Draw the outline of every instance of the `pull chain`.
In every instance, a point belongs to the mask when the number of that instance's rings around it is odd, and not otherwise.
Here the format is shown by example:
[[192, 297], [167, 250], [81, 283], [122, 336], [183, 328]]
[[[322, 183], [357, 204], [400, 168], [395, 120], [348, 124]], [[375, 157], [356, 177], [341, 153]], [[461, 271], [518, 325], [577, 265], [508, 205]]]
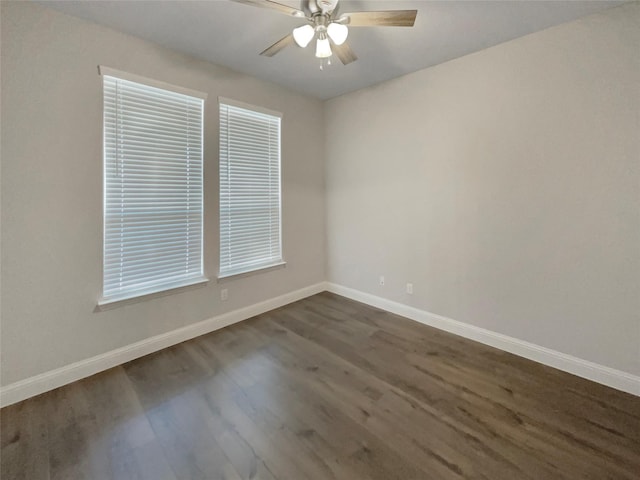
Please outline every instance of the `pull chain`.
[[331, 57], [327, 57], [329, 58], [323, 58], [320, 60], [320, 64], [319, 68], [320, 70], [324, 70], [325, 66], [330, 66], [332, 65], [331, 61]]

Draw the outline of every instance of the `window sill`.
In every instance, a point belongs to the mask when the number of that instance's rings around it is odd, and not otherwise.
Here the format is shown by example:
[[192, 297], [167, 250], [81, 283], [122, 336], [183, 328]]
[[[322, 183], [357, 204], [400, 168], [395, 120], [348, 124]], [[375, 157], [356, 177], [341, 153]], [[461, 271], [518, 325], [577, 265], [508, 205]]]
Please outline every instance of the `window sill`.
[[188, 290], [206, 285], [210, 280], [204, 276], [184, 282], [173, 285], [169, 285], [161, 291], [151, 291], [147, 292], [143, 291], [138, 293], [114, 297], [105, 298], [101, 298], [98, 302], [96, 309], [98, 311], [103, 311], [122, 306], [178, 293]]
[[219, 274], [217, 278], [218, 283], [223, 283], [226, 281], [253, 275], [256, 274], [263, 273], [274, 270], [284, 268], [286, 267], [286, 261], [281, 261], [276, 263], [258, 267], [247, 270], [229, 273]]

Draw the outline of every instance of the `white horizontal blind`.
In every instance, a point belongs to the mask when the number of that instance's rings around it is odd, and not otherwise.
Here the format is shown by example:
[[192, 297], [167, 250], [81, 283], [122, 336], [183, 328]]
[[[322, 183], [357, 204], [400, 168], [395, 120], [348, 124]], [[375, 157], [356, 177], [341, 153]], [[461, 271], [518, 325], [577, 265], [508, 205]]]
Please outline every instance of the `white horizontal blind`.
[[103, 302], [120, 300], [194, 283], [203, 276], [202, 248], [203, 224], [203, 99], [103, 74], [104, 102], [104, 247]]
[[281, 239], [280, 142], [281, 117], [274, 115], [220, 102], [220, 276], [226, 276], [258, 269], [282, 262]]

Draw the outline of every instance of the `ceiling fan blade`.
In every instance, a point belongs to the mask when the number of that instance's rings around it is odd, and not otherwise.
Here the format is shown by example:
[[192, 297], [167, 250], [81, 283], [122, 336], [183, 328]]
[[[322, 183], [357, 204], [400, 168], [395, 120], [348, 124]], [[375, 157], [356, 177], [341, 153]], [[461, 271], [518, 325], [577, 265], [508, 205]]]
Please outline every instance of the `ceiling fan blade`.
[[[340, 14], [340, 19], [345, 18], [346, 21], [344, 23], [350, 26], [356, 27], [363, 26], [401, 26], [410, 27], [414, 25], [415, 19], [417, 14], [417, 10], [396, 10], [392, 11], [366, 11]], [[347, 16], [350, 20], [346, 20]]]
[[295, 42], [292, 34], [289, 34], [276, 42], [272, 45], [259, 54], [263, 56], [272, 57], [286, 47], [291, 45]]
[[346, 42], [341, 45], [332, 45], [333, 51], [338, 57], [343, 64], [346, 65], [354, 61], [358, 58]]
[[301, 10], [294, 8], [269, 0], [230, 0], [238, 3], [275, 10], [285, 14], [290, 15], [296, 17], [301, 17], [303, 18], [307, 15]]

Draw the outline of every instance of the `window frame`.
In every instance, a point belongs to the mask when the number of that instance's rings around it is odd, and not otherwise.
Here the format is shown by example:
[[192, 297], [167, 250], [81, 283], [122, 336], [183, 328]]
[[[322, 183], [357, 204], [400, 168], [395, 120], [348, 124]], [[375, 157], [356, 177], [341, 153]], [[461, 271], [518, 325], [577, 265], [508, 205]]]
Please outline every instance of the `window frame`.
[[228, 106], [250, 111], [254, 113], [270, 116], [278, 119], [278, 156], [277, 160], [278, 182], [278, 248], [279, 256], [275, 260], [250, 266], [245, 268], [222, 269], [222, 217], [221, 213], [222, 205], [222, 177], [220, 173], [223, 161], [228, 161], [228, 159], [223, 159], [221, 153], [223, 139], [222, 134], [222, 121], [220, 124], [218, 145], [219, 149], [219, 162], [218, 169], [219, 173], [218, 184], [219, 203], [218, 216], [219, 235], [218, 270], [217, 280], [222, 281], [227, 279], [248, 276], [286, 267], [286, 262], [284, 256], [283, 238], [282, 231], [283, 227], [282, 204], [283, 199], [282, 190], [282, 125], [283, 113], [263, 107], [221, 96], [218, 99], [218, 115], [220, 119], [223, 106]]
[[[103, 108], [102, 135], [102, 164], [103, 180], [102, 203], [102, 254], [101, 258], [102, 284], [101, 296], [98, 301], [98, 308], [103, 309], [175, 293], [182, 291], [190, 287], [200, 286], [209, 282], [205, 272], [204, 263], [205, 252], [204, 247], [204, 202], [205, 196], [204, 183], [204, 117], [207, 94], [202, 92], [125, 72], [101, 65], [98, 65], [98, 72], [102, 81], [102, 104]], [[112, 294], [105, 296], [105, 270], [106, 264], [105, 256], [107, 245], [107, 181], [107, 165], [108, 161], [106, 152], [107, 140], [106, 130], [107, 126], [104, 109], [106, 100], [106, 95], [104, 77], [106, 76], [128, 82], [132, 82], [144, 86], [162, 90], [176, 94], [185, 95], [202, 101], [200, 112], [201, 116], [200, 121], [200, 187], [201, 191], [200, 208], [200, 232], [199, 273], [181, 280], [159, 283], [146, 288], [131, 289], [122, 293]], [[171, 276], [165, 277], [170, 280]]]

